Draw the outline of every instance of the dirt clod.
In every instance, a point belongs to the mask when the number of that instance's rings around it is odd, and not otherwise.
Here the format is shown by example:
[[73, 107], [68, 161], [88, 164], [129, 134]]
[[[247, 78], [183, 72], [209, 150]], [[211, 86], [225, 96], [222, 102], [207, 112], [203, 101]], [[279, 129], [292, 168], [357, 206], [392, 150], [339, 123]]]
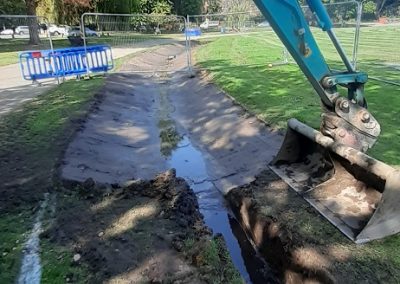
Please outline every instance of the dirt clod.
[[85, 190], [89, 190], [93, 189], [96, 185], [95, 181], [91, 178], [89, 178], [85, 180], [82, 185]]
[[[211, 248], [203, 245], [212, 242], [211, 231], [205, 226], [202, 216], [199, 211], [196, 196], [183, 179], [176, 177], [175, 170], [170, 170], [157, 176], [151, 181], [132, 180], [114, 188], [107, 196], [103, 194], [100, 185], [95, 185], [89, 179], [77, 187], [89, 189], [94, 196], [91, 200], [77, 191], [75, 200], [68, 198], [60, 202], [64, 205], [60, 208], [54, 225], [42, 235], [48, 235], [50, 240], [60, 246], [73, 247], [80, 254], [75, 254], [73, 259], [75, 263], [85, 264], [90, 270], [90, 279], [75, 279], [78, 281], [83, 280], [93, 283], [107, 282], [116, 283], [163, 283], [170, 278], [172, 283], [194, 283], [193, 280], [203, 283], [209, 282], [204, 274], [210, 265], [209, 260], [204, 255], [204, 251]], [[221, 264], [213, 263], [212, 271], [217, 275], [218, 271], [226, 269], [231, 260], [224, 258], [220, 258]], [[234, 268], [233, 272], [221, 278], [239, 277]], [[197, 254], [201, 254], [202, 261], [193, 261]], [[198, 247], [205, 248], [199, 252]]]
[[73, 257], [73, 261], [76, 262], [77, 262], [81, 259], [81, 255], [79, 254], [75, 254]]

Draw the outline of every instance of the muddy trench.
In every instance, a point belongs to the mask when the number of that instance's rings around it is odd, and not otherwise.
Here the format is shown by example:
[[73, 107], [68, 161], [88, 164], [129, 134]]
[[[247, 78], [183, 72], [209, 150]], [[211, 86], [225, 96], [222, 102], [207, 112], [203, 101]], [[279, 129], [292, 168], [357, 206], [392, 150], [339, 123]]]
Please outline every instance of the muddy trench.
[[173, 118], [173, 114], [176, 110], [165, 89], [165, 85], [168, 85], [168, 81], [163, 80], [160, 82], [159, 97], [159, 123], [161, 143], [160, 149], [167, 162], [168, 166], [175, 169], [177, 176], [183, 177], [195, 193], [197, 197], [200, 211], [204, 217], [205, 224], [212, 230], [214, 234], [222, 234], [226, 242], [230, 255], [235, 266], [238, 270], [246, 283], [278, 283], [278, 278], [274, 270], [264, 260], [255, 249], [231, 211], [223, 196], [214, 184], [214, 180], [208, 174], [206, 158], [204, 154], [196, 148], [190, 139], [186, 134], [182, 135], [177, 128], [178, 123]]
[[[199, 74], [194, 78], [189, 78], [186, 72], [175, 73], [133, 74], [110, 74], [103, 90], [105, 99], [95, 112], [90, 115], [83, 128], [69, 146], [64, 159], [61, 174], [64, 180], [83, 182], [89, 178], [104, 184], [119, 184], [132, 179], [151, 179], [159, 173], [172, 168], [176, 169], [176, 175], [185, 179], [196, 195], [201, 213], [207, 226], [211, 228], [214, 234], [222, 233], [234, 264], [246, 283], [279, 283], [283, 279], [282, 272], [276, 268], [276, 263], [269, 264], [261, 253], [250, 232], [242, 229], [243, 223], [235, 208], [231, 210], [224, 196], [233, 189], [251, 183], [261, 171], [265, 169], [278, 149], [283, 137], [278, 133], [272, 131], [255, 117], [250, 115], [210, 82], [205, 74]], [[165, 53], [169, 57], [173, 55], [177, 63], [185, 61], [178, 55]], [[145, 53], [146, 60], [152, 57]], [[174, 46], [170, 52], [176, 52]], [[163, 50], [168, 50], [164, 45]]]

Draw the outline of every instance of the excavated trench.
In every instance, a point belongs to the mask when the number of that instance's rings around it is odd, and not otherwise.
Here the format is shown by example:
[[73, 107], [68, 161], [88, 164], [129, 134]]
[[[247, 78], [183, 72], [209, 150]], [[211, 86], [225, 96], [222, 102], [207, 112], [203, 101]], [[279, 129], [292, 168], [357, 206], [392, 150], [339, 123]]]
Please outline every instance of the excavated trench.
[[278, 279], [275, 273], [263, 259], [258, 254], [250, 242], [239, 224], [234, 217], [221, 193], [214, 183], [229, 176], [236, 176], [235, 172], [219, 178], [214, 178], [210, 176], [207, 162], [210, 158], [192, 143], [186, 130], [182, 126], [178, 130], [179, 120], [179, 112], [177, 115], [177, 109], [170, 97], [170, 88], [175, 84], [168, 80], [159, 79], [158, 114], [158, 125], [160, 132], [160, 152], [165, 157], [168, 167], [175, 169], [177, 176], [183, 177], [196, 194], [199, 205], [200, 212], [203, 214], [206, 225], [211, 228], [214, 234], [222, 234], [226, 242], [229, 253], [235, 266], [238, 270], [246, 283], [278, 283]]
[[[150, 179], [158, 173], [170, 168], [175, 168], [178, 176], [185, 178], [197, 196], [201, 212], [207, 225], [216, 233], [221, 233], [224, 237], [235, 266], [247, 283], [278, 283], [283, 279], [282, 272], [271, 267], [254, 248], [254, 238], [248, 238], [250, 232], [242, 230], [243, 223], [240, 208], [233, 208], [234, 215], [223, 197], [232, 189], [251, 183], [261, 171], [266, 168], [282, 141], [282, 136], [269, 130], [264, 124], [246, 112], [200, 74], [195, 78], [189, 79], [185, 73], [174, 73], [168, 76], [128, 74], [113, 74], [108, 77], [103, 91], [105, 98], [94, 113], [90, 115], [83, 129], [69, 146], [63, 164], [62, 173], [63, 179], [81, 181], [91, 178], [100, 183], [120, 183], [133, 178]], [[170, 54], [166, 51], [164, 56], [173, 57], [177, 64], [185, 61], [176, 53], [174, 45]], [[152, 56], [145, 53], [141, 55], [148, 59]], [[245, 216], [250, 219], [256, 216]]]

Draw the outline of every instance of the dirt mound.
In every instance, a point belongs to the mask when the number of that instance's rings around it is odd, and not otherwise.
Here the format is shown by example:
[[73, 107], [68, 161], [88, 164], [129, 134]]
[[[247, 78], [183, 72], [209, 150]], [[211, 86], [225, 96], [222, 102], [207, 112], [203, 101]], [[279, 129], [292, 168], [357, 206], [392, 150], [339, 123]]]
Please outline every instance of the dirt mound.
[[[385, 254], [380, 251], [383, 245], [393, 242], [393, 240], [379, 241], [367, 245], [357, 246], [344, 236], [301, 197], [276, 175], [270, 170], [265, 170], [257, 176], [256, 180], [249, 184], [232, 190], [227, 197], [231, 207], [239, 222], [265, 259], [278, 272], [280, 280], [285, 283], [398, 283], [398, 264]], [[394, 246], [393, 251], [397, 251]]]
[[165, 42], [164, 44], [159, 46], [156, 48], [149, 48], [133, 58], [128, 61], [123, 63], [119, 71], [126, 72], [143, 72], [166, 71], [174, 71], [183, 69], [187, 67], [187, 63], [186, 48], [185, 42]]
[[213, 238], [210, 231], [204, 224], [202, 216], [199, 212], [196, 196], [183, 179], [176, 178], [174, 170], [170, 170], [149, 181], [133, 180], [120, 185], [106, 186], [97, 186], [93, 180], [89, 179], [64, 195], [55, 222], [42, 236], [57, 245], [72, 248], [75, 255], [79, 255], [79, 261], [71, 261], [71, 265], [86, 265], [89, 270], [89, 279], [81, 279], [79, 275], [68, 275], [69, 280], [75, 282], [84, 280], [93, 283], [107, 282], [112, 283], [170, 283], [229, 283], [240, 280], [238, 273], [233, 267], [223, 241], [219, 236]]
[[[254, 182], [239, 188], [233, 190], [228, 194], [227, 198], [237, 218], [263, 256], [280, 274], [281, 281], [285, 283], [306, 283], [310, 282], [323, 283], [335, 283], [336, 281], [332, 275], [329, 268], [330, 263], [324, 255], [317, 248], [312, 246], [312, 240], [306, 238], [297, 231], [286, 225], [290, 224], [286, 218], [288, 214], [292, 213], [293, 208], [305, 207], [303, 200], [299, 199], [295, 193], [291, 192], [287, 184], [270, 170], [264, 170], [257, 178]], [[311, 214], [318, 218], [318, 214], [311, 209], [307, 207]], [[297, 220], [291, 220], [293, 223]]]

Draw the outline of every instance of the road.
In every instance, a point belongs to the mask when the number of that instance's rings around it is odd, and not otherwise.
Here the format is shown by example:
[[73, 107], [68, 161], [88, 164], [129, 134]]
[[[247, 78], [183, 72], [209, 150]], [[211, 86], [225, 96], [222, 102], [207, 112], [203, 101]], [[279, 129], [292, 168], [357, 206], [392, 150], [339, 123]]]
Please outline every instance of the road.
[[[37, 96], [42, 94], [54, 87], [57, 86], [57, 79], [52, 79], [40, 80], [41, 85], [33, 85], [31, 81], [24, 80], [21, 75], [19, 64], [10, 64], [12, 65], [0, 66], [0, 117], [15, 109], [22, 104], [31, 100]], [[143, 48], [117, 48], [113, 50], [113, 57], [116, 59], [143, 50]]]
[[32, 85], [30, 81], [23, 80], [21, 74], [18, 64], [11, 64], [13, 65], [1, 66], [0, 69], [0, 116], [4, 115], [17, 107], [23, 103], [31, 100], [38, 95], [43, 93], [58, 84], [55, 80], [49, 80], [43, 81], [41, 86]]

